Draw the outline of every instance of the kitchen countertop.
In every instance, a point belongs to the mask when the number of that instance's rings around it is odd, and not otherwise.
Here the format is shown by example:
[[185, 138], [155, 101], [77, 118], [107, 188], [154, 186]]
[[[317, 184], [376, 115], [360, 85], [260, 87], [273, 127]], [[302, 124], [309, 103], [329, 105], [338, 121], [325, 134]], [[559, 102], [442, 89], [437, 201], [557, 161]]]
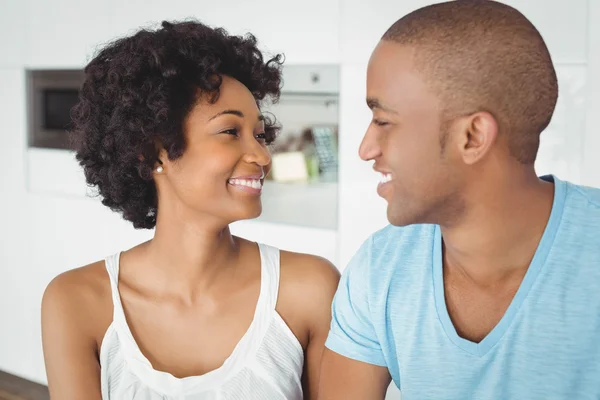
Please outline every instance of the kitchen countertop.
[[256, 220], [261, 221], [326, 229], [337, 230], [338, 208], [338, 184], [334, 182], [296, 183], [281, 183], [267, 180], [264, 185], [262, 197], [263, 209], [262, 215]]

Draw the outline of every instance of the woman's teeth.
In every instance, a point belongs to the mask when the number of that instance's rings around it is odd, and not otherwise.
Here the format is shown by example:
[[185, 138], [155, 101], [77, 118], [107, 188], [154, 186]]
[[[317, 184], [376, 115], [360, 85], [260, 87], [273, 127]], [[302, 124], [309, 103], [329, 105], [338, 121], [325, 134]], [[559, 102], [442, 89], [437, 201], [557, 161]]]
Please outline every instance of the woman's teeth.
[[262, 188], [262, 184], [260, 180], [248, 179], [250, 180], [242, 179], [230, 179], [229, 182], [230, 184], [240, 186], [244, 186], [255, 189], [260, 189]]
[[382, 173], [381, 176], [381, 183], [386, 183], [392, 180], [392, 175], [389, 173]]

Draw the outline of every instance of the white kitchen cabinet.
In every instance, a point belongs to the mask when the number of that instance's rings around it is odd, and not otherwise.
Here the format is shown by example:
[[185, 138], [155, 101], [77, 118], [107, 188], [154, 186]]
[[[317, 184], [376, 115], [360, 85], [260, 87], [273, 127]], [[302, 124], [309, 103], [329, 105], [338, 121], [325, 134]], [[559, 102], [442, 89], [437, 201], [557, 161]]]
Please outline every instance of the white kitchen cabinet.
[[338, 29], [339, 9], [339, 0], [308, 0], [300, 2], [282, 2], [275, 0], [258, 0], [254, 1], [234, 0], [218, 6], [212, 1], [204, 0], [174, 0], [166, 2], [162, 0], [130, 0], [121, 4], [113, 10], [114, 27], [120, 34], [130, 32], [140, 26], [156, 25], [163, 20], [178, 20], [188, 18], [194, 18], [209, 25], [224, 27], [231, 33], [238, 34], [253, 33], [257, 38], [261, 49], [270, 53], [284, 52], [288, 63], [308, 64], [313, 63], [323, 64], [339, 62], [339, 33]]
[[538, 175], [555, 174], [559, 179], [566, 180], [578, 184], [583, 184], [583, 160], [586, 114], [586, 100], [588, 93], [586, 89], [587, 69], [586, 64], [557, 65], [556, 69], [559, 82], [559, 96], [553, 117], [547, 129], [540, 136], [540, 146], [536, 163], [536, 170]]
[[92, 0], [57, 0], [49, 1], [23, 0], [25, 7], [26, 28], [25, 43], [25, 64], [27, 68], [35, 69], [68, 68], [81, 68], [90, 60], [99, 44], [106, 42], [115, 37], [110, 17], [115, 0], [104, 0], [100, 2]]
[[2, 30], [0, 33], [0, 68], [13, 67], [18, 67], [22, 65], [24, 57], [25, 39], [25, 5], [22, 1], [16, 0], [0, 0], [0, 26]]
[[549, 49], [554, 63], [581, 63], [586, 61], [587, 54], [588, 18], [589, 0], [545, 0], [541, 2], [537, 0], [503, 0], [502, 2], [511, 5], [523, 13], [536, 27], [541, 33]]

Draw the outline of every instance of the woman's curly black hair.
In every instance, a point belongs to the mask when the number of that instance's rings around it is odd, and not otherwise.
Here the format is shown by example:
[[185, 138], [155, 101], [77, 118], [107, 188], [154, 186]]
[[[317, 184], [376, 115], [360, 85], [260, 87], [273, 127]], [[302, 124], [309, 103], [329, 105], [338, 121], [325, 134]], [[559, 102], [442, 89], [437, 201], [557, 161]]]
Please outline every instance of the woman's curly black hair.
[[[223, 74], [236, 79], [249, 89], [259, 104], [267, 97], [276, 102], [280, 94], [282, 57], [279, 55], [265, 62], [253, 35], [231, 36], [223, 29], [209, 27], [194, 20], [176, 23], [164, 22], [158, 30], [141, 30], [132, 36], [119, 39], [102, 49], [85, 68], [85, 81], [81, 89], [79, 102], [72, 110], [72, 127], [71, 136], [77, 159], [82, 167], [88, 184], [96, 187], [104, 205], [122, 214], [125, 219], [132, 222], [135, 228], [152, 228], [156, 225], [157, 207], [157, 194], [152, 172], [158, 160], [160, 145], [167, 151], [169, 159], [178, 159], [185, 151], [184, 120], [198, 100], [200, 93], [208, 93], [212, 102], [217, 101]], [[273, 142], [279, 128], [268, 118], [265, 122], [266, 143]]]

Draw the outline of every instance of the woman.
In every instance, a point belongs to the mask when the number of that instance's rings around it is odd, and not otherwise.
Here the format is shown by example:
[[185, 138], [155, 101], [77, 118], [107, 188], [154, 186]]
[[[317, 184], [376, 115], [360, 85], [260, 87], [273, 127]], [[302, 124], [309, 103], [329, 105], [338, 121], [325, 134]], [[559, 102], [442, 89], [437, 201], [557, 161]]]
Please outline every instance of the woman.
[[264, 62], [253, 36], [237, 37], [195, 22], [165, 23], [156, 31], [144, 30], [106, 46], [86, 67], [86, 80], [73, 115], [75, 147], [88, 183], [97, 187], [103, 203], [139, 228], [156, 228], [154, 239], [102, 261], [60, 275], [47, 286], [42, 305], [43, 345], [51, 397], [59, 400], [79, 399], [316, 399], [320, 360], [330, 321], [330, 305], [340, 275], [328, 261], [312, 256], [286, 252], [232, 236], [228, 227], [234, 221], [258, 217], [261, 212], [261, 189], [272, 162], [267, 146], [275, 139], [276, 127], [260, 113], [259, 104], [266, 97], [278, 98], [280, 88], [280, 57]]

